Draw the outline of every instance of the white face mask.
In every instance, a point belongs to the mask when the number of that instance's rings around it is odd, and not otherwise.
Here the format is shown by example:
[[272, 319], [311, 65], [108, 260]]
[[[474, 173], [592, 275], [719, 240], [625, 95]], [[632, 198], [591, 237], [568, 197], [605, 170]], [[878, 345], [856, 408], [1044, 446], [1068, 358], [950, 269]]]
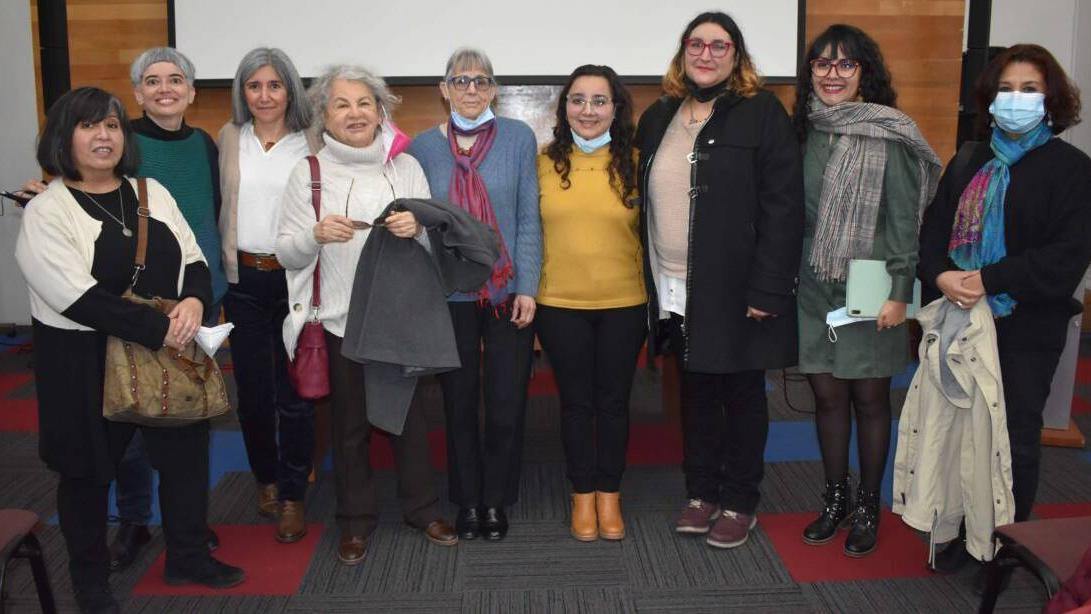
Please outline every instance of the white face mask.
[[592, 139], [586, 139], [582, 137], [573, 130], [571, 132], [574, 142], [580, 150], [585, 153], [589, 154], [606, 145], [611, 142], [611, 135], [608, 129], [602, 134]]
[[468, 131], [473, 130], [494, 119], [495, 117], [491, 107], [487, 107], [479, 116], [473, 119], [466, 118], [453, 110], [451, 112], [452, 121], [457, 128], [463, 131]]
[[1045, 116], [1045, 109], [1044, 104], [1045, 94], [1036, 92], [998, 92], [989, 108], [989, 111], [997, 125], [1004, 131], [1015, 134], [1025, 134], [1038, 125]]

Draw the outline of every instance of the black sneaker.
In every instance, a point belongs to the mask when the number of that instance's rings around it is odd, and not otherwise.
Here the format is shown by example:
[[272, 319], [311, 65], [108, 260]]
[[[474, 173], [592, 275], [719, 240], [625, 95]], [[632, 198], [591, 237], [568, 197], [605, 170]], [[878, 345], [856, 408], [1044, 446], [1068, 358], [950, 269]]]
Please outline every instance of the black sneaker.
[[108, 584], [74, 587], [75, 597], [81, 614], [120, 614], [120, 609], [109, 588]]
[[966, 543], [964, 539], [956, 539], [948, 543], [944, 549], [936, 554], [931, 570], [938, 573], [946, 575], [955, 573], [971, 562], [976, 560], [966, 551]]
[[218, 549], [220, 545], [220, 541], [218, 535], [209, 527], [206, 540], [209, 552], [213, 552]]
[[165, 582], [169, 585], [200, 584], [211, 588], [224, 589], [236, 586], [242, 583], [245, 578], [245, 573], [241, 568], [227, 565], [209, 556], [181, 567], [172, 566], [168, 561], [164, 575]]

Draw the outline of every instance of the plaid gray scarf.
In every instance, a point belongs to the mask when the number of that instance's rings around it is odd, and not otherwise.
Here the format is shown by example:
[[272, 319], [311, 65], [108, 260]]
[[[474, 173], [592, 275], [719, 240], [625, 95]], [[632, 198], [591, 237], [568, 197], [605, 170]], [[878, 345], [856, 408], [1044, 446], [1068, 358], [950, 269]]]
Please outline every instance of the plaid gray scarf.
[[816, 131], [840, 135], [825, 169], [815, 234], [808, 261], [822, 281], [845, 280], [849, 259], [871, 257], [879, 204], [881, 200], [886, 160], [886, 139], [906, 145], [917, 160], [920, 185], [918, 200], [918, 220], [935, 193], [942, 168], [940, 161], [923, 137], [914, 121], [897, 109], [873, 103], [844, 103], [829, 107], [815, 97], [808, 118]]

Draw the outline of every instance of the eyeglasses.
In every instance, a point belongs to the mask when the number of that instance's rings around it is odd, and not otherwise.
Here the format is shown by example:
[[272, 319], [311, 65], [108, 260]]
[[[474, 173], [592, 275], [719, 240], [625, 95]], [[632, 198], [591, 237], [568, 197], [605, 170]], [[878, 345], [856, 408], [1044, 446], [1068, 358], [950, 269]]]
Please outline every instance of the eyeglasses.
[[839, 78], [850, 78], [856, 73], [862, 62], [850, 59], [844, 59], [836, 60], [820, 57], [810, 61], [811, 71], [814, 76], [821, 77], [827, 77], [833, 70]]
[[705, 49], [708, 48], [713, 58], [723, 58], [733, 46], [733, 42], [718, 39], [706, 43], [706, 42], [698, 38], [687, 38], [683, 40], [683, 45], [688, 55], [697, 57], [702, 55]]
[[492, 88], [495, 84], [495, 80], [487, 76], [482, 76], [472, 77], [464, 75], [449, 77], [446, 81], [450, 86], [459, 91], [465, 91], [469, 89], [470, 84], [473, 84], [478, 91], [486, 91]]
[[606, 96], [593, 96], [589, 98], [581, 95], [571, 95], [566, 97], [566, 101], [570, 107], [582, 109], [589, 104], [593, 110], [597, 110], [604, 109], [614, 101]]

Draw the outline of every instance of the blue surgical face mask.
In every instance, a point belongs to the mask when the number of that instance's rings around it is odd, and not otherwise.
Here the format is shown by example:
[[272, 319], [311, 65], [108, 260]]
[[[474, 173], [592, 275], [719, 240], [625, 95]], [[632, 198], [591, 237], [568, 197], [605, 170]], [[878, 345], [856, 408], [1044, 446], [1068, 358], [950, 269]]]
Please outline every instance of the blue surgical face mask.
[[494, 119], [495, 115], [490, 107], [487, 107], [479, 116], [473, 119], [469, 119], [452, 110], [451, 113], [452, 121], [457, 128], [463, 131], [468, 131], [473, 130]]
[[579, 149], [585, 153], [589, 154], [606, 145], [611, 142], [611, 135], [608, 129], [602, 134], [592, 139], [585, 139], [572, 130], [571, 133], [573, 140]]
[[1015, 134], [1025, 134], [1039, 124], [1045, 116], [1044, 94], [1033, 92], [998, 92], [994, 100], [988, 109], [996, 124], [1004, 131]]

